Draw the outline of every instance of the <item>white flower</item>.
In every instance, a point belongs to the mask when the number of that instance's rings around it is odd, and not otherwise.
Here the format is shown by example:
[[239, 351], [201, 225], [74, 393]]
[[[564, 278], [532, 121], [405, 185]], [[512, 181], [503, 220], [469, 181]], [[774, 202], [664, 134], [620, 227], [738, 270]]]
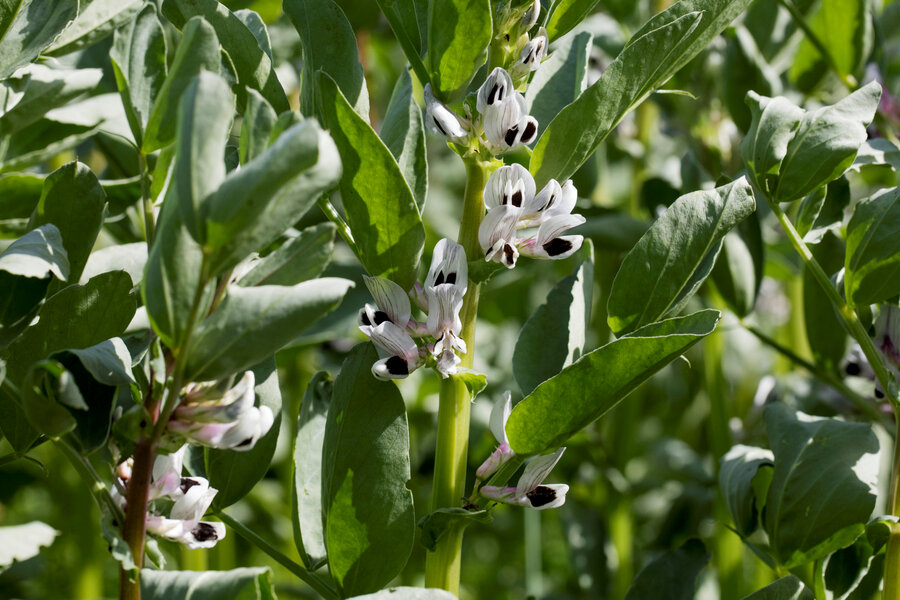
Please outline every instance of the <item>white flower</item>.
[[[570, 179], [561, 186], [556, 180], [550, 180], [540, 192], [535, 194], [535, 183], [529, 172], [518, 164], [499, 168], [489, 178], [484, 191], [484, 202], [488, 211], [479, 228], [479, 243], [485, 253], [486, 261], [499, 262], [510, 268], [514, 267], [520, 253], [536, 258], [551, 259], [567, 258], [581, 247], [584, 238], [579, 235], [562, 236], [567, 230], [585, 222], [583, 216], [570, 214], [577, 200], [577, 191]], [[524, 234], [519, 231], [531, 229], [531, 234]]]
[[448, 239], [444, 238], [436, 244], [425, 286], [425, 293], [428, 304], [427, 329], [436, 341], [432, 350], [438, 359], [436, 367], [444, 378], [455, 372], [460, 360], [454, 350], [464, 354], [467, 350], [465, 342], [459, 337], [462, 327], [459, 315], [467, 288], [468, 274], [465, 252], [462, 246]]
[[518, 92], [513, 91], [501, 101], [486, 106], [483, 114], [483, 124], [485, 136], [489, 147], [496, 154], [504, 152], [521, 144], [530, 144], [536, 137], [538, 124], [535, 118], [528, 115], [524, 97]]
[[[521, 21], [521, 29], [528, 32], [536, 23], [540, 13], [541, 7], [540, 0], [533, 0], [533, 2], [525, 12]], [[543, 28], [541, 28], [542, 32]]]
[[378, 347], [382, 358], [372, 365], [372, 372], [375, 377], [381, 380], [405, 378], [423, 363], [418, 346], [409, 333], [423, 334], [421, 324], [411, 320], [411, 307], [409, 298], [400, 286], [386, 278], [365, 276], [364, 280], [378, 306], [366, 304], [359, 314], [358, 321], [359, 329]]
[[399, 327], [406, 327], [410, 320], [411, 312], [410, 299], [401, 287], [389, 279], [381, 277], [370, 277], [364, 275], [364, 282], [372, 295], [378, 308], [374, 313], [373, 321], [365, 323], [368, 318], [367, 314], [360, 314], [360, 320], [365, 324], [378, 325], [386, 318]]
[[186, 389], [183, 401], [175, 410], [167, 426], [170, 432], [183, 436], [192, 442], [211, 447], [243, 451], [252, 449], [258, 440], [268, 432], [274, 421], [274, 414], [268, 406], [254, 407], [255, 395], [254, 391], [255, 379], [252, 371], [246, 371], [240, 381], [222, 394], [218, 382], [206, 382], [189, 385]]
[[900, 307], [893, 305], [882, 305], [875, 323], [875, 334], [874, 341], [876, 346], [894, 367], [900, 367]]
[[477, 110], [480, 114], [484, 114], [487, 107], [499, 104], [514, 92], [513, 82], [508, 72], [500, 67], [496, 67], [489, 75], [478, 91], [476, 105]]
[[432, 131], [452, 141], [459, 143], [466, 143], [468, 139], [468, 134], [460, 118], [450, 109], [434, 97], [430, 84], [426, 84], [424, 91], [424, 96], [426, 104], [426, 123]]
[[549, 45], [549, 39], [545, 28], [541, 27], [537, 35], [533, 38], [529, 40], [521, 50], [519, 59], [513, 67], [515, 74], [519, 72], [524, 73], [537, 70], [545, 57], [547, 49]]
[[476, 471], [477, 480], [484, 480], [515, 455], [509, 444], [505, 428], [512, 410], [511, 401], [511, 392], [505, 391], [502, 401], [495, 403], [491, 413], [490, 422], [490, 428], [499, 446], [483, 464]]
[[527, 465], [515, 488], [509, 487], [483, 486], [478, 490], [482, 496], [503, 503], [530, 507], [540, 510], [558, 507], [564, 504], [566, 494], [569, 488], [567, 484], [542, 484], [543, 480], [547, 477], [564, 452], [564, 446], [553, 453], [533, 458]]

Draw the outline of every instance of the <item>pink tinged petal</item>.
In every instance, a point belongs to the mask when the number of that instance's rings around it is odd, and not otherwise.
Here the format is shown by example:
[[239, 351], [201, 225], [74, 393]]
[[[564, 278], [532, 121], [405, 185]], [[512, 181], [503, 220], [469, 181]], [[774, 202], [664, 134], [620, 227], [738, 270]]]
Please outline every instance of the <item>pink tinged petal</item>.
[[220, 522], [210, 522], [200, 521], [191, 530], [187, 531], [176, 540], [186, 545], [188, 549], [212, 548], [220, 540], [224, 538], [226, 534], [225, 525]]
[[172, 519], [156, 515], [148, 515], [145, 520], [147, 532], [172, 539], [177, 539], [196, 525], [177, 519]]
[[485, 479], [491, 475], [501, 466], [515, 456], [515, 452], [510, 448], [508, 444], [504, 442], [500, 445], [480, 467], [476, 470], [476, 476], [480, 479]]
[[[413, 337], [424, 337], [430, 335], [426, 322], [422, 322], [414, 320], [410, 320], [407, 324], [406, 329], [409, 334]], [[427, 304], [425, 309], [427, 311]]]
[[[364, 275], [364, 282], [372, 295], [378, 308], [386, 314], [390, 321], [397, 325], [402, 326], [409, 321], [411, 314], [411, 307], [409, 298], [403, 288], [387, 278], [379, 277], [371, 277]], [[375, 325], [380, 324], [375, 321]]]
[[505, 429], [508, 420], [512, 410], [511, 401], [511, 395], [510, 391], [505, 391], [501, 401], [495, 403], [490, 416], [490, 429], [498, 443], [502, 445], [508, 445], [508, 438]]
[[419, 308], [423, 311], [427, 311], [427, 301], [424, 294], [424, 290], [422, 286], [417, 281], [413, 287], [409, 294], [415, 304]]
[[533, 178], [527, 169], [518, 164], [501, 167], [492, 173], [487, 182], [484, 192], [485, 207], [490, 210], [499, 205], [508, 204], [515, 206], [526, 206], [532, 202], [535, 194], [536, 187]]
[[181, 435], [190, 440], [203, 445], [215, 447], [219, 446], [224, 435], [233, 427], [233, 423], [210, 423], [206, 424], [182, 421], [174, 419], [167, 424], [167, 428], [171, 431]]
[[435, 368], [445, 380], [449, 376], [457, 373], [457, 366], [462, 360], [455, 354], [451, 345], [445, 343], [443, 350], [438, 358]]
[[201, 402], [193, 402], [186, 399], [175, 411], [175, 418], [185, 421], [210, 422], [226, 423], [234, 421], [246, 410], [253, 405], [255, 398], [255, 378], [252, 371], [246, 371], [238, 382], [218, 398], [208, 397]]
[[490, 74], [479, 89], [477, 96], [476, 106], [477, 110], [480, 114], [484, 114], [486, 108], [501, 103], [513, 90], [513, 84], [510, 76], [505, 70], [500, 67], [496, 67]]
[[518, 482], [516, 489], [516, 497], [521, 499], [540, 485], [549, 474], [557, 463], [565, 450], [565, 447], [561, 447], [557, 451], [553, 453], [532, 458], [526, 466], [523, 473]]
[[526, 494], [527, 505], [538, 510], [542, 510], [556, 508], [564, 504], [566, 495], [570, 486], [563, 484], [542, 484]]
[[432, 260], [426, 280], [426, 300], [428, 288], [450, 283], [459, 291], [460, 295], [464, 295], [467, 288], [468, 270], [465, 251], [461, 245], [446, 238], [442, 238], [435, 246], [433, 253]]
[[513, 503], [513, 498], [516, 493], [516, 488], [509, 487], [487, 486], [481, 486], [478, 491], [481, 496], [498, 502], [509, 503]]

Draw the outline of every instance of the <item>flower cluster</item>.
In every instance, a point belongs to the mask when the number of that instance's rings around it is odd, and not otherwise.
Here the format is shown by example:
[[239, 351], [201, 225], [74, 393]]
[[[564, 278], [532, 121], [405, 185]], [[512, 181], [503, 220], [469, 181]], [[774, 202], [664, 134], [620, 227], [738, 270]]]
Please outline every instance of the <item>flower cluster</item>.
[[577, 191], [569, 179], [562, 186], [555, 180], [550, 180], [540, 192], [536, 194], [536, 184], [527, 169], [517, 164], [498, 168], [489, 178], [484, 191], [484, 199], [487, 211], [479, 230], [479, 242], [485, 253], [485, 260], [502, 263], [508, 268], [514, 267], [520, 254], [542, 259], [560, 259], [568, 257], [581, 247], [583, 240], [582, 235], [561, 235], [567, 230], [585, 222], [583, 215], [571, 214], [577, 199]]
[[[468, 271], [464, 249], [459, 245], [445, 238], [436, 243], [424, 290], [417, 283], [412, 295], [418, 306], [428, 314], [425, 322], [413, 320], [409, 296], [399, 285], [383, 277], [365, 277], [365, 283], [375, 301], [375, 305], [368, 304], [359, 312], [358, 327], [376, 346], [383, 357], [372, 366], [372, 375], [382, 380], [403, 378], [430, 361], [443, 377], [456, 373], [460, 359], [458, 355], [466, 353], [466, 344], [460, 336], [462, 326], [459, 315], [467, 288]], [[429, 338], [435, 339], [420, 346], [414, 338]]]
[[[479, 493], [486, 498], [503, 503], [530, 507], [540, 510], [558, 507], [564, 504], [569, 485], [563, 484], [543, 484], [544, 479], [548, 476], [565, 451], [565, 446], [552, 453], [533, 458], [526, 466], [520, 479], [515, 487], [483, 486], [478, 488]], [[476, 471], [476, 486], [495, 472], [504, 464], [514, 457], [515, 453], [510, 446], [505, 428], [511, 411], [511, 394], [507, 391], [504, 395], [503, 400], [495, 405], [492, 411], [490, 422], [490, 428], [499, 446], [483, 464]]]
[[[151, 507], [146, 517], [146, 527], [148, 532], [185, 544], [189, 549], [210, 548], [219, 540], [225, 537], [225, 527], [223, 523], [202, 521], [202, 517], [208, 509], [217, 492], [204, 477], [182, 477], [184, 455], [187, 445], [170, 454], [157, 456], [154, 463], [148, 498], [151, 502]], [[121, 485], [126, 485], [130, 478], [130, 460], [119, 465], [118, 471]], [[113, 496], [124, 510], [125, 498], [114, 490]]]
[[254, 407], [255, 394], [254, 390], [255, 380], [253, 372], [247, 370], [236, 384], [223, 392], [219, 382], [193, 383], [186, 387], [181, 403], [174, 411], [167, 425], [170, 434], [184, 438], [188, 441], [210, 447], [243, 451], [253, 448], [258, 440], [268, 432], [274, 421], [274, 415], [268, 406]]

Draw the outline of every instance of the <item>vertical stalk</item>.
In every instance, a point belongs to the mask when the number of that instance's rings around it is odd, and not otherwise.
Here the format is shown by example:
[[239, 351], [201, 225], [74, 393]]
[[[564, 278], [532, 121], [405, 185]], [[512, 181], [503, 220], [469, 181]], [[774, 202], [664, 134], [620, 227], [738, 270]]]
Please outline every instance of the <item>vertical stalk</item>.
[[[432, 502], [432, 509], [460, 506], [465, 495], [466, 472], [471, 398], [464, 383], [451, 376], [441, 382]], [[480, 255], [481, 249], [478, 243], [478, 230], [484, 213], [483, 192], [490, 166], [475, 158], [465, 158], [467, 176], [463, 212], [458, 241], [463, 247], [469, 261]], [[428, 552], [426, 559], [426, 587], [445, 589], [458, 595], [463, 532], [461, 528], [452, 527], [438, 543], [434, 552]], [[461, 368], [471, 368], [474, 361], [474, 336], [480, 286], [470, 279], [460, 314], [462, 326], [460, 337], [466, 342], [467, 352], [461, 359]]]
[[155, 226], [153, 210], [153, 202], [150, 196], [147, 181], [148, 177], [146, 156], [143, 151], [139, 151], [138, 155], [141, 184], [141, 204], [142, 208], [145, 234], [145, 239], [148, 247], [152, 246], [153, 239], [155, 234]]
[[[125, 522], [123, 529], [123, 537], [130, 549], [134, 563], [139, 570], [143, 564], [146, 530], [146, 515], [148, 503], [148, 495], [155, 451], [152, 439], [142, 436], [135, 447], [132, 476], [128, 483], [126, 498]], [[140, 600], [141, 596], [139, 576], [132, 580], [123, 568], [120, 572], [120, 600]]]
[[[883, 600], [900, 600], [900, 528], [895, 524], [892, 528], [886, 549], [885, 570], [883, 584]], [[900, 442], [897, 438], [900, 434], [900, 419], [897, 419], [892, 465], [889, 502], [890, 515], [900, 515]]]

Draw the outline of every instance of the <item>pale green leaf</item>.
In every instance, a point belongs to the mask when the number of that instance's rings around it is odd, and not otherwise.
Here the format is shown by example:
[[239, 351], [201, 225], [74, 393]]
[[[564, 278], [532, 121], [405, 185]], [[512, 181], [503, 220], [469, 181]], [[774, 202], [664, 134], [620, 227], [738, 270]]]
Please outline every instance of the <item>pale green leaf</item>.
[[490, 0], [445, 0], [428, 3], [428, 26], [426, 62], [435, 96], [445, 101], [455, 101], [463, 94], [479, 69], [485, 61], [492, 34], [492, 10]]

